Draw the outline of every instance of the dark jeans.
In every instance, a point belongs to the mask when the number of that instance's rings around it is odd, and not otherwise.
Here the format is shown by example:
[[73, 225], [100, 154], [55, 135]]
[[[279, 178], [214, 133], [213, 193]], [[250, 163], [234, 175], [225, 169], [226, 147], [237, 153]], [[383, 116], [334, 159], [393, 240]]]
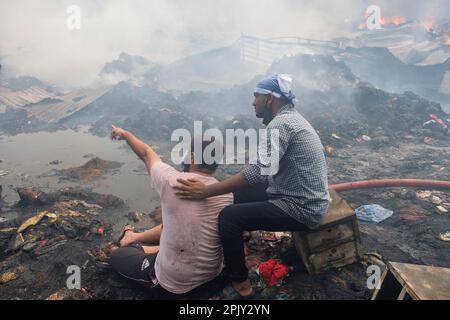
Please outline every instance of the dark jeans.
[[150, 295], [152, 299], [158, 299], [162, 300], [169, 299], [173, 300], [184, 299], [206, 299], [226, 285], [226, 280], [223, 274], [220, 275], [215, 279], [196, 288], [185, 294], [175, 294], [166, 290], [159, 285], [155, 273], [155, 265], [157, 254], [146, 254], [140, 244], [131, 244], [131, 245], [119, 248], [112, 253], [110, 259], [110, 263], [114, 270], [124, 277], [143, 286]]
[[232, 281], [242, 282], [248, 279], [248, 270], [246, 266], [245, 260], [243, 238], [242, 236], [244, 231], [254, 231], [258, 230], [271, 231], [301, 231], [307, 229], [305, 225], [297, 221], [285, 213], [276, 206], [267, 201], [266, 185], [259, 185], [235, 193], [235, 199], [234, 204], [227, 207], [222, 210], [219, 216], [219, 232], [223, 247], [224, 261], [226, 267], [227, 275]]

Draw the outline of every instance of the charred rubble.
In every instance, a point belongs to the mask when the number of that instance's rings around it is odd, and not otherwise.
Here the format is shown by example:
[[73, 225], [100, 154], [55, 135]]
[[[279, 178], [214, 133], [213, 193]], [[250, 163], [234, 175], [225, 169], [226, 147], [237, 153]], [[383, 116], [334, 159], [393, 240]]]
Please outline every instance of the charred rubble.
[[58, 175], [65, 179], [78, 180], [89, 180], [101, 177], [108, 173], [114, 173], [124, 164], [116, 161], [110, 161], [104, 160], [98, 157], [94, 157], [81, 166], [66, 169], [58, 170], [54, 170], [53, 172]]

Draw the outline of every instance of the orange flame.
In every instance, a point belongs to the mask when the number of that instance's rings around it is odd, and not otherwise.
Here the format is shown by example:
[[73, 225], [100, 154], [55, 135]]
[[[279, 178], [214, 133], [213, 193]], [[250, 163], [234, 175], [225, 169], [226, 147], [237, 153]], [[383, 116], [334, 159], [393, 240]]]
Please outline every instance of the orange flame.
[[450, 47], [450, 37], [447, 33], [445, 36], [444, 34], [443, 40], [444, 44], [449, 45]]
[[380, 24], [384, 26], [390, 24], [391, 19], [388, 17], [381, 17], [380, 20]]
[[[398, 26], [406, 23], [407, 21], [406, 17], [402, 16], [398, 16], [386, 17], [386, 16], [380, 18], [380, 24], [383, 26]], [[366, 20], [368, 16], [367, 13], [364, 17], [363, 22], [362, 20], [358, 26], [359, 31], [360, 30], [364, 30], [367, 28], [366, 21]]]
[[394, 16], [390, 17], [381, 17], [380, 20], [381, 25], [397, 25], [395, 26], [401, 25], [406, 23], [406, 18], [403, 16]]
[[425, 28], [429, 31], [435, 28], [436, 22], [437, 21], [433, 18], [428, 18], [423, 24]]
[[401, 25], [406, 23], [406, 18], [403, 16], [393, 16], [391, 19], [392, 24], [397, 25]]

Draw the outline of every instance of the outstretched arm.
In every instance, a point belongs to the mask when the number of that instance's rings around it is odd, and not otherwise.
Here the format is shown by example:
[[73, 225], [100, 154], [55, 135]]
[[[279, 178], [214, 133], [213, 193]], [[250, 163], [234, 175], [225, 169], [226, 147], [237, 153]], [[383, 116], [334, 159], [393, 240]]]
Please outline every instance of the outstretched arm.
[[111, 139], [125, 140], [138, 157], [146, 164], [148, 170], [150, 171], [150, 169], [154, 163], [161, 161], [160, 157], [158, 155], [150, 146], [139, 139], [133, 134], [128, 131], [118, 127], [112, 126]]

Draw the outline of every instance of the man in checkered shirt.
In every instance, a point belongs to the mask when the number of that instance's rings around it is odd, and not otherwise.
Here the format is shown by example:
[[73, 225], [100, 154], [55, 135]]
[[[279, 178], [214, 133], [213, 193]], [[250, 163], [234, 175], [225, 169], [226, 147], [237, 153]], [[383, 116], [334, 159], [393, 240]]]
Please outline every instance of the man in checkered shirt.
[[[262, 148], [258, 154], [258, 163], [249, 165], [241, 172], [221, 182], [206, 186], [199, 181], [179, 180], [178, 195], [185, 199], [202, 199], [230, 192], [235, 192], [234, 204], [223, 209], [219, 216], [219, 232], [222, 243], [226, 270], [231, 282], [216, 298], [223, 299], [245, 299], [254, 296], [254, 291], [248, 278], [243, 245], [243, 232], [256, 230], [277, 231], [299, 231], [307, 228], [313, 229], [319, 225], [328, 208], [328, 192], [327, 169], [324, 151], [319, 136], [309, 123], [294, 108], [295, 97], [291, 91], [292, 79], [287, 75], [278, 74], [263, 79], [256, 86], [253, 105], [258, 118], [262, 118], [268, 132], [267, 151], [278, 150], [279, 156], [278, 171], [271, 175], [265, 174], [274, 164], [267, 160], [268, 156], [262, 156]], [[274, 130], [279, 134], [279, 140], [271, 141], [270, 136]]]

